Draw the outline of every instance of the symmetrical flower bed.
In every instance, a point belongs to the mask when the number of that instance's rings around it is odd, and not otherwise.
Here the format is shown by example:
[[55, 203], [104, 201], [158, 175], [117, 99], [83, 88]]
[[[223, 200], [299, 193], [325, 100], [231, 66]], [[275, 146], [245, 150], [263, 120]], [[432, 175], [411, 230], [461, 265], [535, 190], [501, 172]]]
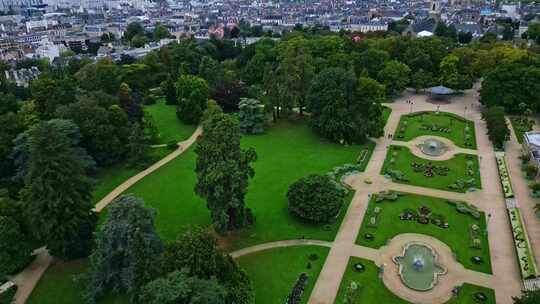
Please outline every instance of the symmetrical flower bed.
[[509, 208], [508, 213], [510, 220], [513, 234], [514, 242], [521, 273], [523, 279], [528, 279], [538, 277], [539, 274], [530, 245], [527, 233], [523, 224], [520, 212], [518, 208]]
[[514, 196], [509, 174], [508, 175], [508, 171], [505, 159], [505, 154], [503, 153], [496, 153], [496, 160], [499, 174], [505, 198], [513, 198]]
[[286, 304], [300, 304], [302, 297], [302, 295], [304, 291], [307, 284], [308, 279], [308, 275], [305, 273], [301, 273], [294, 286], [286, 301]]

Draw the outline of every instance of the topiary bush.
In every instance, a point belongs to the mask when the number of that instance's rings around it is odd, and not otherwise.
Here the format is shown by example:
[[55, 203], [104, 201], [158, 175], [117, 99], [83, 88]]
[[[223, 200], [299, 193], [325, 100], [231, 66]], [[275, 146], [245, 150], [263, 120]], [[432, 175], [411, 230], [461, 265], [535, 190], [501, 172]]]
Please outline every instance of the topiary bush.
[[323, 223], [333, 222], [341, 209], [345, 195], [343, 190], [336, 186], [336, 182], [326, 175], [311, 175], [302, 178], [291, 185], [287, 193], [287, 197], [289, 202], [289, 211], [294, 215], [306, 220]]

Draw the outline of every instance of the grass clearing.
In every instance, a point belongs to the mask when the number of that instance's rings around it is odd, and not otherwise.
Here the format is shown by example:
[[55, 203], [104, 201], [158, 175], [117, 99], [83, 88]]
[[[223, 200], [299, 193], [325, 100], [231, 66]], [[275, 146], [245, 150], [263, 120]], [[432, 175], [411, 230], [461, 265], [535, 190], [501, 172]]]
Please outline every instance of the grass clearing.
[[[474, 155], [462, 154], [456, 154], [452, 159], [443, 161], [431, 161], [415, 156], [407, 147], [395, 146], [389, 146], [381, 174], [385, 174], [390, 170], [397, 170], [404, 174], [408, 181], [400, 180], [393, 178], [394, 182], [424, 187], [457, 192], [465, 192], [469, 189], [465, 188], [461, 189], [452, 189], [448, 186], [455, 183], [459, 180], [469, 180], [474, 178], [474, 188], [481, 189], [481, 182], [478, 157]], [[425, 171], [416, 172], [412, 166], [413, 163], [417, 163], [426, 164], [430, 163], [434, 166], [444, 166], [450, 169], [444, 177], [436, 174], [431, 177], [425, 176]], [[467, 162], [471, 162], [473, 176], [469, 176], [467, 170]], [[392, 158], [394, 161], [392, 164]]]
[[[346, 271], [341, 282], [340, 288], [336, 299], [335, 304], [342, 304], [344, 299], [348, 284], [352, 281], [358, 282], [361, 286], [358, 303], [373, 303], [396, 304], [403, 304], [410, 303], [395, 295], [387, 288], [379, 277], [379, 268], [371, 261], [355, 257], [351, 257], [348, 264]], [[461, 286], [458, 296], [451, 298], [446, 304], [477, 304], [473, 297], [474, 293], [478, 292], [482, 292], [487, 296], [488, 300], [483, 303], [490, 304], [496, 304], [494, 290], [469, 284], [465, 284]], [[352, 267], [357, 263], [362, 263], [365, 267], [365, 272], [356, 272]]]
[[383, 111], [382, 115], [384, 123], [385, 127], [391, 114], [392, 110], [390, 107], [384, 106], [383, 107]]
[[196, 126], [182, 123], [176, 116], [176, 109], [174, 105], [167, 105], [163, 100], [161, 100], [152, 105], [145, 106], [144, 110], [151, 115], [158, 130], [158, 140], [160, 144], [166, 144], [170, 142], [179, 142], [189, 138], [196, 128]]
[[[417, 137], [427, 135], [444, 137], [453, 141], [458, 146], [463, 148], [476, 149], [475, 127], [473, 121], [467, 120], [460, 116], [451, 113], [441, 112], [416, 112], [401, 116], [397, 129], [395, 131], [394, 139], [404, 141], [409, 141]], [[448, 129], [448, 132], [440, 131], [440, 128]], [[469, 140], [465, 134], [469, 134]]]
[[[267, 304], [284, 303], [300, 274], [305, 272], [309, 277], [306, 287], [302, 295], [302, 299], [301, 303], [307, 303], [312, 290], [321, 270], [330, 248], [315, 246], [296, 246], [294, 247], [276, 248], [255, 253], [241, 257], [237, 260], [240, 265], [248, 274], [251, 279], [255, 292], [255, 303], [260, 304]], [[310, 260], [310, 254], [317, 254], [317, 260]], [[312, 268], [307, 268], [309, 263]]]
[[[492, 273], [488, 239], [486, 232], [486, 222], [485, 215], [482, 211], [478, 220], [467, 214], [459, 213], [454, 206], [447, 203], [445, 199], [417, 195], [408, 193], [394, 201], [386, 200], [376, 203], [374, 197], [370, 200], [357, 240], [357, 244], [373, 248], [379, 248], [384, 245], [395, 236], [404, 233], [417, 233], [431, 236], [441, 241], [449, 246], [455, 254], [458, 262], [469, 269], [486, 273]], [[413, 220], [400, 220], [399, 216], [407, 208], [417, 210], [424, 205], [430, 208], [434, 214], [443, 215], [450, 228], [441, 228], [433, 224], [421, 224]], [[480, 233], [481, 249], [472, 248], [471, 226], [474, 224], [478, 225]], [[378, 206], [381, 210], [377, 218], [376, 228], [370, 225], [370, 218], [375, 216], [374, 210]], [[482, 258], [483, 264], [474, 264], [470, 259], [476, 255]], [[374, 235], [374, 240], [367, 240], [363, 237], [367, 233]]]
[[[279, 122], [262, 135], [246, 136], [242, 137], [242, 146], [246, 148], [251, 147], [255, 149], [259, 158], [254, 164], [255, 176], [250, 182], [245, 204], [253, 210], [257, 220], [256, 224], [237, 233], [231, 234], [226, 240], [228, 248], [232, 250], [260, 243], [288, 239], [309, 238], [332, 241], [348, 206], [343, 207], [340, 217], [336, 223], [326, 226], [303, 222], [291, 216], [287, 209], [286, 193], [290, 184], [300, 178], [313, 173], [325, 173], [337, 166], [356, 161], [364, 147], [372, 152], [374, 146], [372, 143], [365, 146], [343, 146], [320, 140], [305, 123]], [[196, 183], [195, 166], [196, 155], [193, 147], [174, 160], [139, 182], [127, 191], [143, 198], [148, 206], [156, 208], [159, 213], [156, 219], [157, 230], [164, 239], [172, 239], [182, 232], [187, 224], [210, 225], [210, 217], [204, 201], [195, 194], [194, 187]]]

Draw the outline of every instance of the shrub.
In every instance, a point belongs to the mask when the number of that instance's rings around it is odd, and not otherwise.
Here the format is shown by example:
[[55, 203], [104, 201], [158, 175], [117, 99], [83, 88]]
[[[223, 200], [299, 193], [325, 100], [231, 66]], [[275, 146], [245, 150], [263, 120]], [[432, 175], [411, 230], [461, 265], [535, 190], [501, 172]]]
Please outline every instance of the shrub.
[[10, 304], [14, 303], [14, 297], [18, 288], [17, 289], [17, 285], [13, 285], [13, 286], [9, 288], [1, 294], [0, 295], [0, 304]]
[[310, 175], [297, 181], [290, 186], [287, 195], [289, 203], [289, 211], [300, 218], [316, 222], [328, 223], [334, 221], [340, 209], [343, 204], [343, 200], [345, 195], [343, 191], [337, 187], [335, 182], [325, 175]]
[[30, 262], [32, 249], [27, 237], [23, 233], [19, 225], [12, 217], [0, 216], [0, 277], [4, 277], [6, 275], [11, 274], [22, 269]]
[[167, 143], [167, 148], [171, 150], [176, 150], [179, 146], [177, 142], [173, 140]]

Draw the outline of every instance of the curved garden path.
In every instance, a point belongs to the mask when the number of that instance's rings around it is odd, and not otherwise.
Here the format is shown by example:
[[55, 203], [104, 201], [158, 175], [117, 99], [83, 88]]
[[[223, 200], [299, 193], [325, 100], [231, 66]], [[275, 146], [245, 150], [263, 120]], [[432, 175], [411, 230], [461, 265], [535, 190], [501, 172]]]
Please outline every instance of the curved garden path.
[[[474, 121], [477, 143], [476, 153], [479, 157], [482, 185], [482, 189], [475, 192], [464, 194], [393, 183], [379, 175], [386, 156], [386, 150], [393, 142], [385, 136], [375, 140], [377, 145], [365, 172], [353, 177], [348, 180], [357, 191], [347, 211], [315, 286], [308, 303], [313, 304], [330, 304], [334, 303], [344, 273], [351, 256], [359, 256], [373, 260], [376, 250], [355, 245], [356, 240], [371, 193], [389, 189], [447, 198], [464, 200], [477, 206], [490, 215], [488, 227], [490, 251], [493, 274], [489, 286], [495, 290], [497, 303], [502, 304], [512, 303], [511, 296], [519, 296], [522, 286], [513, 245], [513, 239], [499, 182], [493, 147], [487, 136], [486, 124], [481, 118], [481, 106], [478, 101], [478, 85], [472, 90], [468, 90], [461, 96], [455, 96], [450, 104], [440, 105], [440, 111], [453, 113]], [[392, 103], [387, 105], [392, 111], [385, 127], [385, 134], [390, 134], [395, 132], [401, 115], [419, 111], [436, 111], [437, 105], [427, 102], [427, 95], [406, 94]], [[372, 180], [371, 185], [363, 182], [368, 178]], [[406, 100], [411, 100], [413, 105], [408, 104]], [[536, 253], [540, 248], [535, 248]]]
[[238, 250], [230, 253], [231, 256], [236, 259], [242, 256], [270, 249], [286, 247], [297, 246], [306, 246], [313, 245], [327, 247], [332, 247], [332, 242], [316, 240], [297, 239], [299, 240], [286, 240], [267, 243], [256, 245]]
[[[118, 186], [95, 205], [94, 211], [100, 212], [117, 197], [143, 178], [154, 172], [180, 155], [190, 147], [202, 133], [202, 128], [200, 125], [189, 138], [183, 141], [178, 143], [178, 148], [174, 151], [163, 158], [146, 169], [133, 176]], [[18, 289], [15, 296], [15, 304], [23, 304], [28, 299], [32, 291], [39, 281], [41, 277], [49, 266], [53, 259], [48, 253], [45, 248], [41, 248], [35, 251], [36, 257], [32, 263], [21, 272], [14, 276], [12, 279], [17, 285]]]

